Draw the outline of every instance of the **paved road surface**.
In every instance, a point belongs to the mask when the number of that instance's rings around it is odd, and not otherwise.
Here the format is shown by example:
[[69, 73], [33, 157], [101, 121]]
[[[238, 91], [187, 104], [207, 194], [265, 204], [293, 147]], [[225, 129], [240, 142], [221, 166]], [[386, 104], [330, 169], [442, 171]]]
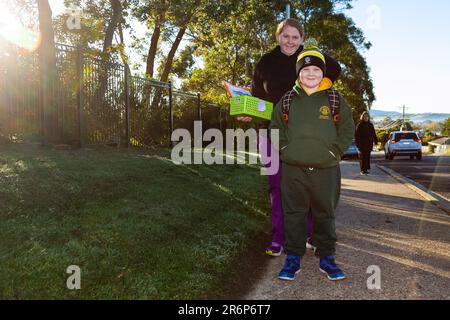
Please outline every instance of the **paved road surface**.
[[423, 155], [422, 160], [410, 160], [409, 157], [402, 157], [394, 158], [394, 160], [386, 160], [384, 157], [384, 153], [373, 153], [373, 162], [387, 167], [395, 171], [404, 176], [409, 178], [431, 190], [438, 193], [448, 199], [450, 199], [450, 156], [439, 156]]

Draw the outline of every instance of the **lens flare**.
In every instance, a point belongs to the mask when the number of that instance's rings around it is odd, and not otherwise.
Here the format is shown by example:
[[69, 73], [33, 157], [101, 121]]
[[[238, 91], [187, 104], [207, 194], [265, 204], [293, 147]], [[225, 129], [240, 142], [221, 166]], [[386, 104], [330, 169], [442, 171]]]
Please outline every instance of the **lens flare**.
[[23, 27], [12, 26], [8, 26], [0, 29], [0, 34], [4, 39], [13, 44], [29, 52], [33, 52], [38, 49], [39, 45], [40, 45], [41, 41], [40, 33]]
[[22, 26], [12, 14], [4, 7], [0, 6], [0, 38], [8, 43], [15, 45], [20, 48], [25, 52], [33, 52], [38, 49], [41, 42], [41, 37], [39, 32], [26, 27]]

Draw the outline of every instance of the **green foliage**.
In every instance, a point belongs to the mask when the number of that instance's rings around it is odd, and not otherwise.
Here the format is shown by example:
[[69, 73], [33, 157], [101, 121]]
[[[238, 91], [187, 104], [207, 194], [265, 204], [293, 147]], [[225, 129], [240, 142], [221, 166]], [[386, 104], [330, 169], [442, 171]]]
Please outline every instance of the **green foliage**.
[[313, 38], [309, 38], [305, 40], [304, 45], [304, 50], [314, 49], [318, 49], [318, 44], [316, 39]]
[[385, 130], [379, 130], [377, 129], [375, 130], [377, 138], [382, 147], [384, 147], [384, 145], [387, 141], [389, 136], [389, 132]]
[[341, 10], [351, 8], [351, 1], [343, 0], [345, 1], [329, 0], [325, 1], [311, 0], [294, 2], [294, 12], [304, 24], [306, 38], [314, 37], [317, 40], [322, 50], [328, 53], [340, 62], [343, 68], [341, 76], [336, 86], [346, 100], [353, 109], [355, 123], [358, 119], [358, 115], [364, 111], [369, 109], [375, 98], [373, 91], [373, 85], [369, 73], [369, 69], [362, 53], [370, 48], [371, 44], [365, 40], [364, 36], [361, 30], [356, 27], [352, 19], [346, 16]]
[[436, 146], [434, 145], [428, 145], [428, 149], [429, 153], [433, 154], [434, 153], [435, 153]]
[[180, 53], [177, 58], [174, 62], [172, 69], [172, 73], [179, 78], [183, 78], [185, 79], [190, 77], [192, 73], [195, 62], [194, 56], [196, 49], [196, 47], [192, 45], [187, 45]]
[[[214, 21], [205, 20], [200, 30], [196, 29], [198, 49], [196, 55], [203, 59], [204, 66], [193, 71], [191, 77], [185, 81], [184, 88], [205, 93], [205, 97], [217, 103], [222, 103], [227, 100], [221, 84], [222, 79], [239, 85], [250, 86], [253, 69], [260, 57], [276, 45], [274, 34], [277, 23], [283, 19], [284, 1], [269, 2], [252, 0], [244, 2], [234, 1], [224, 1], [221, 8], [224, 15], [217, 15]], [[304, 22], [307, 38], [314, 37], [323, 49], [343, 64], [343, 71], [341, 77], [336, 86], [354, 110], [355, 119], [363, 110], [367, 110], [375, 98], [367, 64], [360, 51], [370, 49], [370, 43], [366, 42], [361, 30], [356, 28], [352, 20], [343, 14], [338, 12], [340, 8], [349, 8], [351, 1], [329, 1], [303, 1], [294, 3], [293, 13]]]
[[244, 1], [221, 1], [220, 9], [215, 12], [213, 20], [204, 15], [201, 25], [194, 26], [197, 37], [193, 41], [199, 46], [196, 55], [202, 58], [205, 65], [201, 68], [196, 68], [192, 73], [191, 77], [184, 82], [184, 89], [199, 91], [209, 101], [223, 105], [227, 103], [225, 91], [221, 83], [225, 80], [238, 85], [250, 86], [254, 66], [262, 55], [275, 45], [274, 33], [278, 19], [283, 7], [280, 1], [269, 2], [253, 0]]
[[68, 29], [67, 25], [67, 21], [69, 18], [69, 13], [65, 12], [54, 18], [54, 25], [56, 40], [58, 42], [78, 46], [85, 50], [95, 48], [99, 53], [102, 47], [108, 21], [108, 17], [111, 17], [112, 11], [110, 4], [108, 0], [96, 0], [92, 1], [84, 0], [64, 0], [66, 7], [74, 7], [80, 10], [82, 14], [81, 19], [81, 30], [75, 29]]
[[450, 136], [450, 116], [444, 123], [442, 130], [442, 135], [446, 136]]
[[[201, 92], [203, 100], [225, 106], [228, 101], [221, 83], [225, 80], [238, 85], [249, 86], [255, 65], [264, 53], [275, 47], [276, 43], [274, 35], [277, 23], [284, 19], [285, 0], [270, 1], [250, 0], [245, 1], [235, 0], [195, 0], [155, 1], [128, 0], [123, 2], [123, 18], [119, 25], [135, 40], [131, 48], [143, 56], [142, 61], [129, 61], [131, 65], [139, 65], [149, 57], [149, 40], [154, 31], [155, 25], [161, 24], [161, 33], [156, 52], [156, 62], [160, 66], [150, 69], [166, 75], [170, 81], [175, 77], [182, 80], [182, 89], [186, 91]], [[293, 2], [292, 14], [303, 22], [307, 38], [316, 38], [321, 49], [326, 51], [340, 62], [343, 68], [340, 79], [335, 85], [353, 109], [355, 121], [361, 112], [369, 109], [375, 98], [367, 64], [363, 54], [372, 45], [366, 41], [362, 32], [344, 12], [351, 7], [351, 0], [307, 0]], [[54, 18], [54, 27], [57, 41], [79, 46], [98, 55], [102, 50], [106, 32], [113, 13], [110, 0], [65, 0], [66, 6], [74, 5], [82, 11], [82, 30], [68, 30], [66, 24], [68, 17], [66, 13]], [[107, 50], [113, 61], [128, 60], [123, 45], [116, 42]], [[146, 25], [148, 32], [144, 37], [138, 38], [131, 25], [133, 20]], [[175, 36], [185, 28], [186, 32], [182, 34], [183, 44], [174, 54], [173, 64], [167, 53], [170, 48], [177, 49]], [[27, 0], [20, 3], [32, 4], [32, 0]], [[7, 0], [14, 3], [19, 1]]]
[[425, 131], [425, 132], [422, 138], [422, 145], [426, 146], [427, 144], [428, 146], [428, 142], [433, 140], [437, 137], [436, 136], [433, 132], [429, 131]]

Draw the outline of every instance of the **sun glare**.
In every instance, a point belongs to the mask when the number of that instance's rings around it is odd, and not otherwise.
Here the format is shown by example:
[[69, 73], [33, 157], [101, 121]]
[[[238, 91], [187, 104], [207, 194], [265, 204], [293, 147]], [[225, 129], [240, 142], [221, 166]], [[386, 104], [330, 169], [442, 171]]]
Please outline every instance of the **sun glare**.
[[20, 21], [9, 11], [8, 7], [5, 4], [1, 5], [0, 3], [0, 37], [1, 37], [8, 42], [17, 46], [29, 52], [33, 52], [39, 47], [40, 41], [40, 37], [39, 32], [29, 29], [21, 25]]

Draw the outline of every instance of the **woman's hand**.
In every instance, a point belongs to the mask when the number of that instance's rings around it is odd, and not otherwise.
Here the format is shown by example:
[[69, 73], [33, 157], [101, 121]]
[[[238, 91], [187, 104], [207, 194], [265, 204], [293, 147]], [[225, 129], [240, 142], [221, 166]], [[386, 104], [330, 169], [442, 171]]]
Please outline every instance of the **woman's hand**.
[[252, 117], [244, 116], [240, 116], [242, 117], [237, 117], [235, 118], [239, 121], [246, 122], [251, 122], [253, 120]]

